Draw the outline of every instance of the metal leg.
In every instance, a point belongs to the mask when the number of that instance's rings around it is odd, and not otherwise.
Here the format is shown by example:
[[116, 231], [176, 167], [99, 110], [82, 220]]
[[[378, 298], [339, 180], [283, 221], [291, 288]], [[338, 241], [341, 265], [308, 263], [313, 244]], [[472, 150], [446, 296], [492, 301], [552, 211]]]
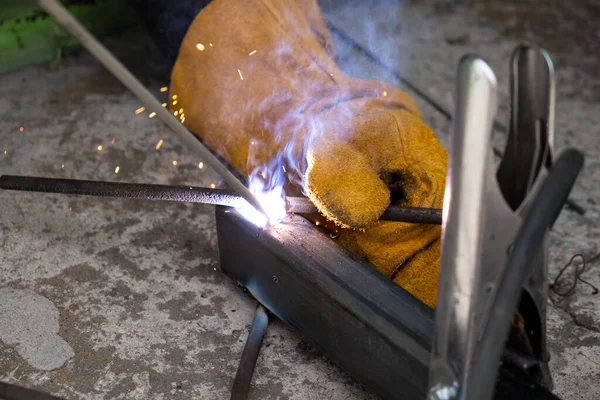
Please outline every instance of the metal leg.
[[254, 370], [264, 336], [265, 336], [269, 321], [267, 310], [259, 303], [257, 307], [252, 325], [245, 345], [233, 385], [231, 396], [231, 400], [244, 400], [248, 399], [249, 390]]

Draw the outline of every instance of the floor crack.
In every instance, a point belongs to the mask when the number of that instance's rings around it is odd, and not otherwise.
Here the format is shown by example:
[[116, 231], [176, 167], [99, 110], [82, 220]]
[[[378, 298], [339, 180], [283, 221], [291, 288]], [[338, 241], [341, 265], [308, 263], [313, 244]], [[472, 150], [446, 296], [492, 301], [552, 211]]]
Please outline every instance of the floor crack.
[[567, 304], [561, 307], [560, 304], [563, 299], [557, 300], [550, 296], [549, 295], [548, 299], [555, 308], [564, 312], [570, 316], [575, 326], [597, 333], [600, 333], [600, 327], [592, 325], [591, 323], [581, 321], [579, 316], [573, 311], [572, 312], [571, 307]]
[[571, 311], [567, 311], [567, 312], [571, 317], [573, 321], [573, 322], [576, 326], [598, 333], [600, 333], [600, 328], [591, 324], [584, 322], [580, 321], [578, 317], [575, 313]]

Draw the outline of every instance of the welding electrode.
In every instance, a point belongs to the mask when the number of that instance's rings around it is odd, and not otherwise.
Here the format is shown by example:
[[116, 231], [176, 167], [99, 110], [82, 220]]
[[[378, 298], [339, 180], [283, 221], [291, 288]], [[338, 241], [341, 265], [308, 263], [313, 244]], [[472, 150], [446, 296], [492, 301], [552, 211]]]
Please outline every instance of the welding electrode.
[[[199, 187], [113, 182], [79, 180], [21, 176], [1, 175], [0, 180], [0, 189], [10, 190], [94, 196], [105, 197], [127, 198], [211, 204], [232, 207], [240, 207], [247, 203], [244, 198], [232, 192], [224, 190]], [[430, 208], [417, 208], [397, 206], [390, 206], [380, 219], [393, 221], [428, 224], [442, 224], [442, 210]], [[287, 213], [304, 214], [314, 214], [319, 213], [318, 209], [309, 199], [301, 197], [286, 197], [286, 209]]]

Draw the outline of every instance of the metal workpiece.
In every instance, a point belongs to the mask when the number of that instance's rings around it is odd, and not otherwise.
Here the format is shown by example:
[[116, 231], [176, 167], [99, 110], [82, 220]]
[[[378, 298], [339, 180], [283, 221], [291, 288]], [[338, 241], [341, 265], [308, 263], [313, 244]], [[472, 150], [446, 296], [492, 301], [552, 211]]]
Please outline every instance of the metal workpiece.
[[302, 217], [292, 216], [284, 223], [264, 229], [257, 227], [242, 216], [223, 207], [216, 207], [216, 218], [221, 270], [280, 319], [301, 333], [307, 341], [321, 349], [345, 370], [385, 399], [425, 399], [430, 349], [433, 330], [433, 311], [365, 262], [357, 258]]

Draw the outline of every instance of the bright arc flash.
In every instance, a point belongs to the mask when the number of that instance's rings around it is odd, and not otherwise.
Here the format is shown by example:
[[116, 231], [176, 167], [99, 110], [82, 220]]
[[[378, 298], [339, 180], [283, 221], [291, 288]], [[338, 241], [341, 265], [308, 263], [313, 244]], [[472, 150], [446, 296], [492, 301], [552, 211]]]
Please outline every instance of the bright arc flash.
[[263, 214], [248, 203], [244, 201], [244, 205], [236, 208], [239, 213], [245, 218], [256, 225], [262, 228], [266, 227], [268, 223], [276, 223], [283, 219], [286, 215], [286, 210], [282, 187], [279, 187], [267, 192], [262, 189], [262, 184], [257, 184], [251, 183], [250, 190], [255, 196], [267, 214], [268, 215]]

